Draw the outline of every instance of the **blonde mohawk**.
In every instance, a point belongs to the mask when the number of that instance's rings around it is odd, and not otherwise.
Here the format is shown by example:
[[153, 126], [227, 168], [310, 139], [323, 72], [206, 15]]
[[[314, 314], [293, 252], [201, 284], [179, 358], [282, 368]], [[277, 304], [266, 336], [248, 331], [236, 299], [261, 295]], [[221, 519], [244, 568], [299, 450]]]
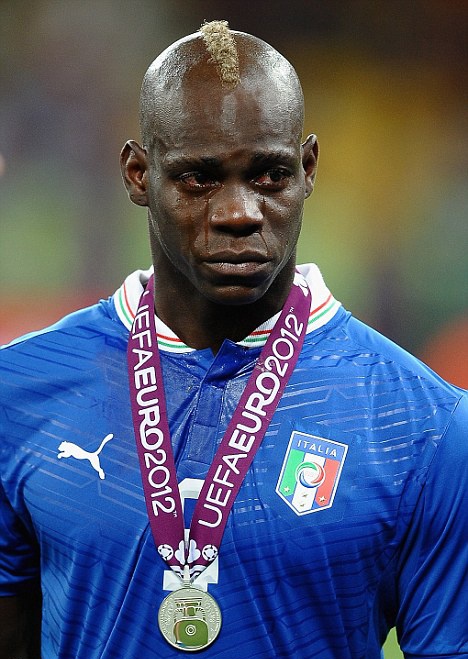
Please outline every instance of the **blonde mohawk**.
[[239, 72], [239, 62], [236, 44], [228, 25], [228, 21], [212, 21], [210, 22], [205, 22], [200, 28], [203, 38], [206, 47], [211, 56], [210, 61], [213, 61], [216, 65], [222, 84], [228, 87], [234, 87], [238, 84], [240, 79]]

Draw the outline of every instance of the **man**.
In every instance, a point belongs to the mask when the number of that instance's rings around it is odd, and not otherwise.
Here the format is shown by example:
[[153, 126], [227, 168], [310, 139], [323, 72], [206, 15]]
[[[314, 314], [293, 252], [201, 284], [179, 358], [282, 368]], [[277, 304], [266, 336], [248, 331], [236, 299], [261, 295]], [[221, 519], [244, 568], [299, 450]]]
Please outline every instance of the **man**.
[[317, 139], [311, 135], [301, 144], [303, 113], [301, 88], [292, 66], [270, 46], [250, 35], [230, 31], [224, 22], [214, 22], [172, 45], [154, 61], [144, 79], [141, 97], [142, 145], [129, 140], [121, 154], [122, 173], [131, 201], [147, 208], [154, 271], [133, 273], [111, 299], [75, 314], [44, 331], [15, 342], [2, 351], [1, 383], [2, 494], [0, 555], [1, 659], [24, 656], [29, 617], [39, 579], [42, 592], [42, 655], [44, 659], [172, 658], [191, 650], [207, 657], [378, 658], [388, 630], [396, 624], [402, 649], [409, 658], [467, 657], [468, 645], [462, 588], [467, 550], [464, 493], [468, 402], [462, 391], [446, 383], [417, 360], [352, 317], [329, 293], [315, 265], [297, 266], [295, 256], [305, 198], [313, 191], [318, 155]]

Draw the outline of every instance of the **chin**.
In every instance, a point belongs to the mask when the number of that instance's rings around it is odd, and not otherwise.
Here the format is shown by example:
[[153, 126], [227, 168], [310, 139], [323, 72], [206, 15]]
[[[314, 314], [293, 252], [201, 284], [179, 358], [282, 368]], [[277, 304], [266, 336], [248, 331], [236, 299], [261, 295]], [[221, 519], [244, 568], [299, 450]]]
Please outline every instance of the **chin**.
[[263, 298], [269, 288], [269, 284], [264, 283], [260, 286], [232, 285], [234, 284], [216, 287], [217, 290], [203, 291], [203, 295], [212, 302], [220, 305], [229, 306], [241, 306], [254, 304]]

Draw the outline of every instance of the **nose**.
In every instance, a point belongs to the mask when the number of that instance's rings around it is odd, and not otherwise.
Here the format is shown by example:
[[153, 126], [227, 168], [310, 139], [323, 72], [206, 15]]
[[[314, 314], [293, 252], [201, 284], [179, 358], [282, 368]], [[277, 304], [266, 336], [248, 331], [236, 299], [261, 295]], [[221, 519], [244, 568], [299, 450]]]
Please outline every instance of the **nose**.
[[264, 216], [263, 209], [264, 204], [262, 198], [253, 190], [244, 185], [239, 184], [235, 185], [224, 185], [209, 201], [210, 222], [213, 227], [222, 231], [231, 232], [238, 234], [248, 234], [257, 231], [261, 228]]

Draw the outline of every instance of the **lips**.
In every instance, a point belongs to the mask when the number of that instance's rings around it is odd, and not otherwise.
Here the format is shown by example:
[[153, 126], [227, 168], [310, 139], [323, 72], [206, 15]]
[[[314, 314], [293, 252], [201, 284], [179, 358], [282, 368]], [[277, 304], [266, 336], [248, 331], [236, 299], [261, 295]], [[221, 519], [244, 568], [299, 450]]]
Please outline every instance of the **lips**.
[[237, 253], [230, 251], [224, 251], [215, 254], [211, 254], [208, 258], [203, 260], [204, 265], [213, 275], [232, 278], [253, 278], [262, 277], [264, 272], [268, 265], [269, 259], [263, 254], [257, 251], [245, 251]]
[[229, 250], [225, 250], [211, 255], [207, 258], [203, 259], [205, 263], [212, 264], [229, 264], [236, 265], [248, 263], [266, 263], [269, 259], [265, 254], [258, 251], [250, 250], [249, 251], [235, 252]]

